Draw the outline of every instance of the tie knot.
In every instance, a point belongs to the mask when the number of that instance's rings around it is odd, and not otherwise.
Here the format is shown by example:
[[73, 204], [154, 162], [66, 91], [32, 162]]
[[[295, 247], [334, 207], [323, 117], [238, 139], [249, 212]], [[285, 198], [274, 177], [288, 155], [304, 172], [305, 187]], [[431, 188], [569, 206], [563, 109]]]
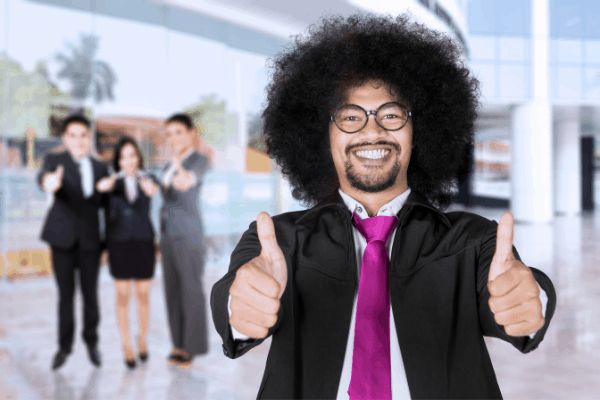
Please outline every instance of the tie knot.
[[386, 244], [397, 222], [396, 217], [384, 216], [378, 216], [362, 219], [355, 213], [353, 213], [353, 220], [356, 227], [363, 237], [366, 239], [367, 243], [379, 240]]

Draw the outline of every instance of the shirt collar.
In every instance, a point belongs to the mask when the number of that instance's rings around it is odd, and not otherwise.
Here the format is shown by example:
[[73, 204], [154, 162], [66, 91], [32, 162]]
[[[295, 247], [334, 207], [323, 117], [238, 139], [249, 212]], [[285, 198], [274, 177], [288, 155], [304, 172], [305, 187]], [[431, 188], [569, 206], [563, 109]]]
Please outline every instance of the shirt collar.
[[71, 158], [72, 161], [77, 165], [81, 165], [81, 163], [86, 163], [90, 161], [90, 155], [85, 155], [82, 159], [78, 160], [75, 159], [71, 153], [67, 152]]
[[[377, 216], [396, 216], [406, 201], [411, 191], [409, 187], [407, 190], [388, 203], [384, 204], [377, 213]], [[361, 219], [369, 218], [368, 214], [364, 206], [350, 196], [339, 189], [339, 193], [342, 198], [347, 209], [352, 213], [356, 212]]]

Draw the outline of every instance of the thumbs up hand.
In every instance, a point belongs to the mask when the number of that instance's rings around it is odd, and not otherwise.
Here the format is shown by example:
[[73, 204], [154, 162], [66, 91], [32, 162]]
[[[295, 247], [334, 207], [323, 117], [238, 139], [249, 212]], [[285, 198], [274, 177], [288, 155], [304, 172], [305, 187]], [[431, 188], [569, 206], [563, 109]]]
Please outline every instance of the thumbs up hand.
[[193, 186], [194, 182], [194, 178], [191, 173], [186, 170], [182, 165], [180, 160], [178, 158], [174, 158], [173, 161], [176, 171], [174, 178], [173, 176], [172, 184], [174, 188], [178, 191], [183, 192], [187, 191], [189, 188]]
[[103, 193], [109, 192], [113, 190], [116, 182], [117, 177], [117, 173], [113, 173], [110, 177], [105, 177], [101, 179], [97, 182], [96, 189], [98, 192]]
[[274, 326], [277, 321], [277, 315], [280, 305], [280, 299], [287, 285], [287, 265], [283, 254], [277, 243], [273, 222], [269, 214], [263, 212], [258, 215], [257, 222], [258, 235], [262, 249], [260, 255], [256, 257], [238, 269], [235, 279], [229, 291], [231, 297], [230, 308], [232, 313], [229, 322], [237, 331], [252, 338], [263, 338], [267, 336], [269, 328]]
[[45, 174], [42, 185], [45, 191], [55, 193], [61, 188], [64, 174], [64, 168], [62, 165], [58, 165], [58, 166], [54, 172]]
[[515, 258], [512, 252], [514, 231], [514, 222], [512, 214], [507, 212], [503, 214], [498, 225], [496, 250], [489, 269], [488, 288], [490, 293], [489, 306], [494, 315], [496, 323], [503, 325], [508, 336], [526, 336], [536, 332], [544, 325], [545, 320], [542, 314], [542, 306], [539, 296], [539, 288], [530, 269]]

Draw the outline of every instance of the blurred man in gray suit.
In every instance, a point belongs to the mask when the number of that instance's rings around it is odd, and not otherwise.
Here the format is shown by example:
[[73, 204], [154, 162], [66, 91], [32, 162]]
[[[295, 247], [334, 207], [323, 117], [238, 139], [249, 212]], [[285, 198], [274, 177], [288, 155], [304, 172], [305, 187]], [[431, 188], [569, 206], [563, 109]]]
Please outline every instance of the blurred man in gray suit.
[[198, 203], [203, 176], [210, 166], [209, 158], [199, 153], [194, 146], [194, 140], [198, 132], [187, 114], [175, 114], [166, 121], [167, 140], [172, 150], [172, 159], [164, 169], [161, 180], [164, 203], [161, 213], [161, 251], [167, 310], [173, 347], [169, 362], [183, 368], [190, 367], [194, 355], [205, 354], [208, 350], [207, 313], [202, 277], [204, 271], [205, 249], [202, 222], [198, 207]]

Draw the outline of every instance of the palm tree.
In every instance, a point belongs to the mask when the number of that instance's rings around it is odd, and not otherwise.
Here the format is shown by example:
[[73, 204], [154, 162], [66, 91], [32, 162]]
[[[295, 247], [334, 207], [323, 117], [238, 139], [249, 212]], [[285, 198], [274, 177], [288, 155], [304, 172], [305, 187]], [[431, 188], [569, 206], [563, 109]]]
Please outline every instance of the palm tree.
[[72, 84], [72, 88], [71, 95], [75, 101], [77, 107], [83, 108], [85, 100], [93, 94], [95, 101], [100, 102], [105, 99], [114, 100], [113, 89], [116, 80], [116, 76], [111, 67], [105, 61], [97, 60], [96, 55], [99, 48], [99, 37], [92, 34], [81, 34], [79, 47], [67, 42], [71, 55], [70, 56], [60, 53], [56, 55], [56, 59], [63, 64], [62, 68], [58, 74], [58, 78], [62, 78], [70, 80]]

